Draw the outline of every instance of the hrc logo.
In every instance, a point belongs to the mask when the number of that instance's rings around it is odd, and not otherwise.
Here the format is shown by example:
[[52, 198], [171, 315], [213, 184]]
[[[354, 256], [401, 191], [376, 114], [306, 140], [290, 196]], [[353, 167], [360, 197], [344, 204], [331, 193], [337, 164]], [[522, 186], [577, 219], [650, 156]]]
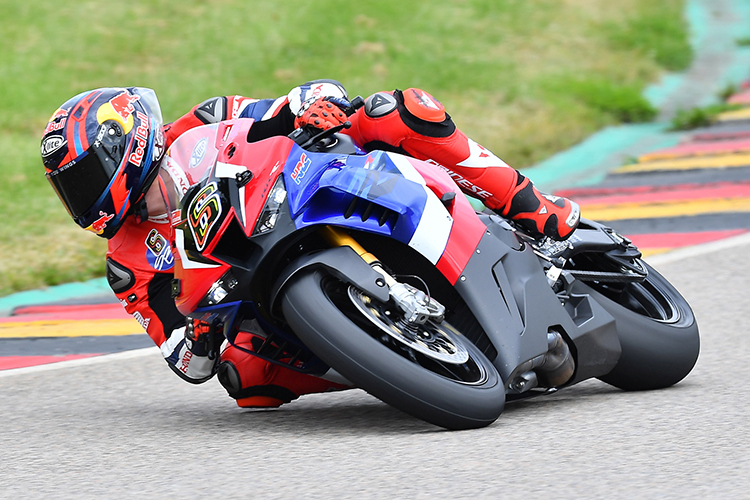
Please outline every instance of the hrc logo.
[[311, 163], [311, 159], [308, 158], [305, 153], [302, 153], [300, 159], [297, 163], [292, 172], [291, 177], [298, 186], [305, 175]]

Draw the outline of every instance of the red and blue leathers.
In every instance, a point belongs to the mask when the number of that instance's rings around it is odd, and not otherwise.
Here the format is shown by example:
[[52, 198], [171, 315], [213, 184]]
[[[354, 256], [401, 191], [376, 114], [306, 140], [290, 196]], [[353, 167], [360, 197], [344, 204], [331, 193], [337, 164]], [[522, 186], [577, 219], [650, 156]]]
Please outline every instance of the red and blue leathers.
[[[528, 180], [489, 151], [465, 136], [455, 125], [440, 103], [419, 88], [405, 91], [381, 92], [368, 97], [365, 106], [350, 117], [353, 126], [346, 132], [367, 150], [382, 149], [401, 152], [436, 164], [445, 169], [465, 192], [480, 199], [489, 207], [508, 217], [529, 222], [531, 231], [559, 238], [567, 237], [577, 224], [577, 207], [568, 200], [541, 195]], [[208, 380], [216, 371], [218, 365], [184, 337], [185, 319], [177, 310], [171, 297], [171, 283], [174, 261], [168, 241], [169, 227], [167, 217], [143, 217], [128, 218], [109, 243], [107, 258], [107, 275], [110, 285], [128, 312], [136, 318], [159, 347], [170, 367], [185, 380], [196, 383]], [[256, 120], [247, 139], [251, 142], [278, 135], [287, 135], [294, 129], [296, 116], [306, 101], [327, 96], [346, 98], [346, 92], [336, 81], [322, 80], [300, 86], [278, 99], [254, 99], [238, 96], [215, 97], [195, 106], [190, 112], [164, 128], [166, 148], [184, 132], [197, 126], [237, 118], [252, 118]], [[229, 345], [221, 354], [221, 362], [232, 367], [220, 380], [240, 406], [277, 406], [304, 394], [348, 387], [327, 380], [302, 374], [251, 355]], [[250, 350], [253, 331], [238, 336], [237, 343]]]

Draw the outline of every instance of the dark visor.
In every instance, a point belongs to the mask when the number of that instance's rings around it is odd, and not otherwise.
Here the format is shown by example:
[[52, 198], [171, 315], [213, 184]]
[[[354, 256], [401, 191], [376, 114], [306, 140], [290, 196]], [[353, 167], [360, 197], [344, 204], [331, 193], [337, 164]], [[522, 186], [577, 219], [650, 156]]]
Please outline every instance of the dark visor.
[[66, 168], [64, 167], [49, 173], [47, 175], [58, 195], [67, 208], [72, 218], [77, 219], [87, 211], [102, 194], [106, 189], [119, 166], [121, 155], [111, 155], [100, 145], [96, 144], [88, 150], [83, 158]]

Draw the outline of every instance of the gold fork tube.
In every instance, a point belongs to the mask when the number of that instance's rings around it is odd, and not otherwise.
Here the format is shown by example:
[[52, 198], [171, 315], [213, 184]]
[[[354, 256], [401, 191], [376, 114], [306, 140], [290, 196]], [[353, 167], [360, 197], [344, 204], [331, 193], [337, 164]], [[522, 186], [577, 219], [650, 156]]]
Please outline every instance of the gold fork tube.
[[372, 264], [378, 261], [377, 257], [370, 253], [363, 247], [352, 237], [341, 230], [330, 226], [324, 226], [320, 231], [327, 241], [334, 246], [348, 246], [355, 250], [358, 255], [369, 264]]

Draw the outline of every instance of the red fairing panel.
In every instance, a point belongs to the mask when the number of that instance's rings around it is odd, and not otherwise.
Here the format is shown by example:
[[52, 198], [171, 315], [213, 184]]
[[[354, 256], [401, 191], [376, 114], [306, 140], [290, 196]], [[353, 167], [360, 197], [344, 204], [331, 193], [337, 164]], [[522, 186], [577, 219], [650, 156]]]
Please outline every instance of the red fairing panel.
[[447, 208], [454, 220], [446, 247], [441, 257], [437, 263], [437, 268], [448, 280], [452, 284], [456, 283], [468, 262], [473, 255], [486, 230], [485, 225], [477, 218], [474, 210], [459, 188], [446, 172], [434, 165], [412, 159], [411, 163], [424, 179], [427, 185], [440, 199], [445, 193], [452, 192], [456, 194], [452, 202]]

